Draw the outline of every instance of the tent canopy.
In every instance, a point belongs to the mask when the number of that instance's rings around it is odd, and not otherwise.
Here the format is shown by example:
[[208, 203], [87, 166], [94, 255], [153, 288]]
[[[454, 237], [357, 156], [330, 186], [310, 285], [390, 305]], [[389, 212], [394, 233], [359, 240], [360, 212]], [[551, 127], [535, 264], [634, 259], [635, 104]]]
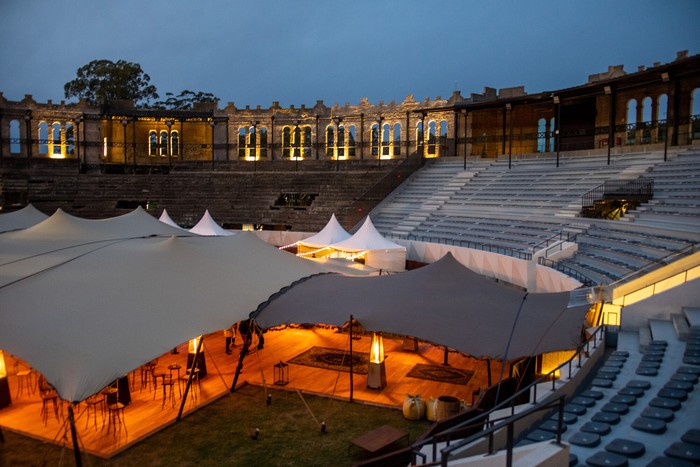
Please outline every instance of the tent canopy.
[[0, 233], [23, 229], [30, 227], [45, 220], [48, 216], [37, 209], [31, 204], [19, 210], [7, 213], [0, 214]]
[[374, 226], [369, 216], [367, 216], [364, 223], [356, 233], [349, 238], [332, 244], [332, 248], [342, 251], [350, 252], [354, 252], [370, 250], [401, 250], [405, 252], [406, 248], [388, 240], [381, 235]]
[[337, 220], [334, 214], [332, 214], [331, 218], [324, 228], [316, 234], [297, 242], [297, 244], [312, 248], [322, 248], [347, 239], [351, 236], [340, 224]]
[[230, 236], [235, 234], [228, 230], [224, 229], [217, 224], [210, 214], [207, 209], [204, 214], [198, 223], [193, 227], [189, 231], [196, 234], [206, 236]]
[[403, 273], [386, 276], [358, 277], [323, 275], [312, 277], [295, 285], [255, 313], [256, 322], [265, 328], [287, 323], [322, 323], [340, 326], [347, 322], [351, 314], [366, 330], [387, 332], [414, 337], [450, 347], [469, 355], [510, 360], [552, 351], [576, 348], [580, 341], [581, 331], [588, 305], [569, 308], [569, 292], [530, 294], [494, 282], [464, 267], [449, 252], [442, 259], [428, 266]]
[[[174, 222], [167, 212], [167, 211], [168, 210], [164, 209], [159, 219], [162, 222], [173, 227], [182, 228], [175, 222]], [[181, 229], [184, 230], [186, 229]]]
[[[0, 348], [18, 356], [42, 373], [65, 400], [79, 401], [98, 391], [115, 379], [193, 337], [225, 328], [245, 318], [272, 294], [300, 279], [323, 271], [317, 264], [283, 252], [247, 233], [226, 237], [201, 237], [184, 232], [184, 236], [147, 236], [145, 232], [176, 231], [181, 235], [184, 231], [167, 226], [145, 213], [135, 212], [121, 218], [102, 221], [87, 221], [58, 213], [32, 229], [0, 235]], [[145, 229], [133, 220], [138, 217], [149, 222], [143, 215], [152, 221], [151, 229]]]

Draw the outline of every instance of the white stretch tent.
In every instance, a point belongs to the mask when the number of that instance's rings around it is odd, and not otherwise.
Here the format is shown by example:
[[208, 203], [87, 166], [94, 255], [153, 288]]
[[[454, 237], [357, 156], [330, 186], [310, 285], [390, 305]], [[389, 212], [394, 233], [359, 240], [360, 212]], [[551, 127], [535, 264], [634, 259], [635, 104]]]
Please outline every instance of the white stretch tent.
[[204, 214], [198, 223], [193, 227], [189, 231], [196, 234], [206, 236], [229, 236], [234, 235], [234, 233], [220, 227], [214, 220], [207, 209]]
[[341, 326], [348, 321], [351, 314], [367, 331], [380, 331], [415, 337], [452, 348], [475, 357], [487, 357], [508, 360], [554, 351], [574, 349], [580, 344], [584, 318], [591, 304], [571, 303], [571, 293], [528, 293], [496, 283], [464, 267], [449, 253], [438, 261], [427, 266], [399, 274], [365, 277], [342, 276], [330, 274], [311, 277], [289, 288], [262, 306], [254, 315], [256, 322], [264, 328], [291, 323], [321, 323]]
[[321, 266], [281, 251], [248, 233], [227, 237], [200, 237], [166, 225], [141, 210], [118, 218], [96, 221], [75, 218], [59, 211], [44, 222], [26, 230], [0, 235], [0, 348], [23, 359], [43, 374], [65, 400], [79, 401], [98, 391], [110, 382], [193, 337], [225, 328], [242, 319], [274, 293], [302, 278], [321, 272]]
[[357, 253], [365, 251], [365, 264], [370, 267], [392, 271], [404, 271], [406, 259], [406, 248], [403, 246], [390, 241], [383, 237], [375, 228], [368, 215], [363, 224], [357, 232], [348, 239], [332, 244], [331, 248], [343, 254], [352, 253]]
[[177, 223], [173, 221], [171, 217], [169, 215], [166, 209], [164, 209], [159, 219], [162, 222], [173, 227], [181, 228], [183, 230]]
[[48, 216], [37, 209], [31, 204], [19, 210], [7, 213], [0, 214], [0, 233], [23, 229], [30, 227], [39, 223], [46, 219]]
[[331, 218], [321, 231], [309, 237], [299, 241], [297, 243], [299, 253], [309, 252], [329, 247], [330, 245], [350, 238], [351, 236], [340, 224], [334, 214], [332, 214]]

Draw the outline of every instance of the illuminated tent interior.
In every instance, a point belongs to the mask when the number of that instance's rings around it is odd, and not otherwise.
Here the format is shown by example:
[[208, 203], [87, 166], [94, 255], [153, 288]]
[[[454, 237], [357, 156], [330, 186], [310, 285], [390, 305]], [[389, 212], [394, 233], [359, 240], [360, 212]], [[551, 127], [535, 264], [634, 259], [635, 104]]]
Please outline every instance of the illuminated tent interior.
[[316, 234], [297, 242], [297, 252], [302, 255], [311, 254], [315, 257], [325, 256], [330, 253], [330, 245], [350, 238], [351, 236], [340, 224], [333, 213], [331, 218], [324, 228]]
[[585, 316], [590, 305], [586, 303], [571, 304], [570, 292], [550, 293], [528, 293], [497, 283], [466, 268], [449, 253], [438, 261], [427, 266], [400, 274], [365, 277], [357, 277], [334, 275], [319, 275], [301, 281], [258, 309], [254, 315], [256, 322], [264, 328], [293, 323], [319, 323], [342, 326], [352, 315], [366, 331], [379, 331], [408, 336], [449, 347], [471, 356], [508, 360], [561, 350], [574, 349], [579, 345]]
[[59, 212], [28, 230], [0, 234], [0, 348], [21, 358], [44, 375], [66, 401], [79, 401], [100, 390], [114, 380], [193, 337], [220, 330], [248, 317], [249, 313], [272, 294], [300, 279], [323, 271], [319, 265], [283, 252], [247, 233], [226, 237], [200, 237], [166, 225], [141, 210], [107, 220], [84, 220]]
[[189, 231], [196, 234], [206, 236], [229, 236], [234, 235], [234, 233], [219, 226], [210, 214], [207, 209], [204, 214], [198, 223], [193, 227]]
[[383, 237], [374, 226], [369, 216], [367, 216], [364, 222], [357, 232], [347, 239], [332, 244], [331, 247], [334, 251], [333, 255], [343, 257], [364, 257], [364, 261], [366, 265], [374, 268], [392, 271], [404, 271], [406, 259], [406, 248]]
[[31, 203], [25, 207], [19, 210], [0, 215], [0, 233], [18, 230], [27, 228], [45, 220], [48, 216], [35, 208]]

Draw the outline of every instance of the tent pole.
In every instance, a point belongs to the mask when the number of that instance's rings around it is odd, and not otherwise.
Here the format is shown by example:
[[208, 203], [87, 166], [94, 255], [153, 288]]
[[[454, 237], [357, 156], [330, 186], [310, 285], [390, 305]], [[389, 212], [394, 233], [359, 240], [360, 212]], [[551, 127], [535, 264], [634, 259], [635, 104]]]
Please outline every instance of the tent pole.
[[351, 313], [350, 317], [349, 334], [350, 364], [349, 368], [350, 370], [349, 374], [350, 378], [350, 401], [352, 404], [354, 395], [353, 374], [353, 316]]
[[244, 338], [244, 344], [240, 354], [238, 363], [232, 384], [230, 388], [230, 392], [233, 393], [235, 390], [238, 379], [243, 366], [243, 361], [248, 351], [248, 345], [246, 345]]
[[443, 365], [445, 366], [449, 366], [448, 359], [449, 351], [447, 346], [445, 346], [444, 349], [444, 356]]
[[71, 436], [73, 445], [73, 449], [75, 458], [75, 463], [76, 467], [82, 467], [82, 461], [79, 448], [76, 428], [73, 408], [73, 404], [70, 404], [68, 408], [68, 415], [70, 426]]
[[192, 367], [188, 370], [190, 371], [184, 394], [182, 400], [181, 404], [176, 420], [178, 423], [181, 419], [182, 415], [187, 398], [189, 390], [190, 389], [197, 365], [198, 357], [201, 351], [202, 346], [203, 342], [203, 336], [198, 339], [199, 341], [195, 352], [195, 356], [193, 360]]
[[489, 388], [492, 384], [491, 369], [491, 365], [490, 358], [488, 358], [486, 359], [487, 369], [487, 381]]

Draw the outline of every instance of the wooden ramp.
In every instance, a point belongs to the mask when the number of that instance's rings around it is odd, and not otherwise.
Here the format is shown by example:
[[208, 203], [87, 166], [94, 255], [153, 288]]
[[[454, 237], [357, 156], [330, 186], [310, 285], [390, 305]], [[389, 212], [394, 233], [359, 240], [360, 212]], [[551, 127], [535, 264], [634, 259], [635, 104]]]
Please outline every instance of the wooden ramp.
[[[334, 329], [316, 326], [311, 328], [288, 328], [265, 332], [265, 344], [262, 350], [253, 349], [245, 359], [238, 386], [246, 383], [261, 386], [261, 400], [266, 397], [265, 386], [350, 400], [350, 373], [303, 365], [289, 364], [289, 383], [283, 386], [275, 385], [274, 365], [289, 360], [314, 346], [341, 349], [349, 348], [349, 336]], [[100, 412], [94, 415], [85, 401], [75, 407], [76, 423], [81, 450], [100, 457], [108, 458], [128, 448], [142, 439], [175, 422], [181, 401], [178, 386], [174, 386], [174, 398], [163, 401], [161, 384], [142, 387], [141, 372], [138, 368], [128, 375], [131, 403], [124, 408], [122, 424]], [[466, 386], [406, 376], [417, 363], [442, 366], [445, 354], [442, 347], [421, 343], [417, 351], [403, 351], [403, 340], [385, 339], [387, 387], [380, 390], [366, 388], [367, 375], [353, 374], [353, 397], [355, 402], [401, 408], [406, 394], [420, 394], [425, 398], [449, 395], [471, 402], [472, 392], [488, 385], [486, 361], [469, 358], [452, 352], [448, 354], [449, 367], [474, 371]], [[72, 447], [67, 421], [67, 402], [59, 404], [57, 416], [49, 402], [45, 422], [42, 413], [42, 401], [37, 391], [31, 387], [35, 377], [17, 376], [28, 368], [21, 360], [16, 368], [12, 357], [6, 356], [13, 405], [0, 410], [0, 426], [32, 437]], [[228, 394], [239, 358], [242, 338], [238, 336], [232, 354], [226, 355], [223, 332], [205, 335], [204, 346], [207, 374], [193, 390], [185, 405], [185, 414]], [[155, 373], [169, 373], [168, 366], [179, 363], [183, 377], [187, 359], [187, 344], [181, 344], [178, 354], [167, 353], [159, 357]], [[353, 341], [353, 352], [369, 352], [370, 337], [364, 336]], [[492, 380], [497, 381], [501, 370], [500, 362], [492, 365]]]

